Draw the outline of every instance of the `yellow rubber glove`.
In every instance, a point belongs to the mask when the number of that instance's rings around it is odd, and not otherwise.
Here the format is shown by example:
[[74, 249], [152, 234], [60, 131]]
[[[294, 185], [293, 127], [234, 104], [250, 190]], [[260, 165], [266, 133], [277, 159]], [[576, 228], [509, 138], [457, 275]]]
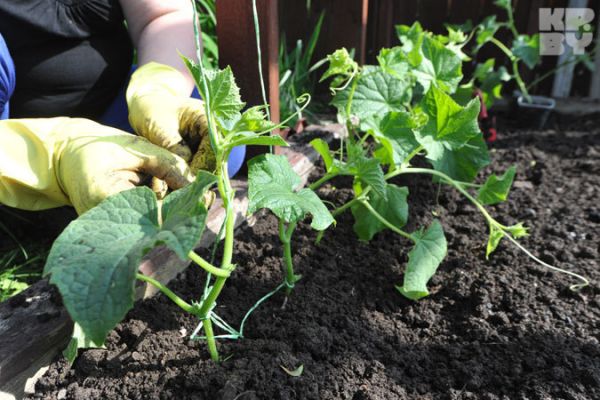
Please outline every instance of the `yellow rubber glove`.
[[43, 119], [17, 119], [0, 121], [0, 203], [13, 207], [29, 210], [41, 210], [72, 204], [80, 215], [110, 195], [149, 182], [150, 177], [162, 178], [173, 190], [182, 187], [193, 180], [193, 176], [183, 159], [143, 138], [84, 119], [60, 118]]
[[208, 136], [208, 127], [204, 109], [204, 103], [200, 100], [190, 98], [189, 88], [186, 79], [179, 71], [172, 67], [153, 62], [142, 66], [133, 74], [128, 87], [126, 95], [129, 112], [129, 121], [132, 127], [137, 134], [191, 162], [192, 171], [197, 172], [198, 169], [205, 169], [210, 171], [214, 169], [214, 160]]

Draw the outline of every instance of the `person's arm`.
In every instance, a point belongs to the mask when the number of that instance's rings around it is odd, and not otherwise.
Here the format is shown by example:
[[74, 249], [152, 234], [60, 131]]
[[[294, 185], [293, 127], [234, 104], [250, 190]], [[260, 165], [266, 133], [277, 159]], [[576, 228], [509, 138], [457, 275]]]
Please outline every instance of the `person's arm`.
[[193, 21], [193, 11], [191, 1], [187, 0], [119, 0], [126, 19], [130, 36], [137, 51], [138, 65], [142, 66], [150, 62], [155, 62], [171, 66], [177, 69], [185, 76], [189, 86], [189, 93], [193, 90], [194, 83], [179, 55], [180, 53], [191, 59], [197, 60], [196, 54]]

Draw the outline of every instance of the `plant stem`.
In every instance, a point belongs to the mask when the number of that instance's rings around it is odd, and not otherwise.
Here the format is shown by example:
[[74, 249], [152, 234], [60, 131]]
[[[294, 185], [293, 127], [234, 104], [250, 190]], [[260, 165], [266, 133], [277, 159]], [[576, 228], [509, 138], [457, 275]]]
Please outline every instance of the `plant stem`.
[[194, 262], [205, 270], [209, 273], [218, 277], [228, 278], [230, 275], [230, 271], [221, 269], [214, 266], [192, 250], [188, 253], [188, 257]]
[[178, 306], [187, 312], [193, 315], [198, 315], [198, 308], [188, 303], [182, 299], [165, 285], [157, 280], [148, 276], [144, 275], [140, 273], [137, 273], [136, 276], [137, 279], [148, 283], [154, 286], [160, 290], [164, 294]]
[[361, 204], [366, 207], [371, 214], [389, 229], [398, 234], [416, 243], [415, 238], [410, 234], [398, 228], [388, 221], [382, 216], [365, 200], [360, 200]]
[[514, 239], [510, 233], [506, 231], [506, 227], [495, 220], [487, 211], [483, 205], [472, 196], [457, 182], [445, 174], [435, 170], [420, 168], [407, 168], [403, 170], [394, 171], [393, 176], [404, 174], [422, 174], [422, 173], [434, 175], [440, 177], [446, 182], [452, 185], [472, 203], [477, 207], [486, 219], [490, 226], [494, 226], [500, 230], [506, 238], [507, 238], [529, 257], [536, 262], [549, 269], [569, 275], [581, 280], [583, 283], [573, 285], [569, 286], [571, 290], [576, 291], [581, 289], [589, 285], [589, 280], [581, 275], [556, 267], [546, 263], [535, 256], [515, 239]]
[[295, 223], [290, 224], [286, 230], [284, 221], [280, 219], [279, 222], [279, 236], [284, 248], [283, 251], [283, 256], [286, 268], [286, 276], [285, 280], [286, 286], [286, 296], [289, 296], [291, 293], [296, 280], [296, 277], [294, 273], [293, 258], [291, 248], [291, 237], [295, 229], [297, 224]]
[[502, 51], [506, 54], [512, 64], [513, 75], [523, 95], [527, 100], [529, 102], [531, 102], [531, 97], [527, 88], [520, 74], [518, 66], [519, 59], [515, 56], [513, 52], [508, 48], [500, 41], [493, 37], [489, 41], [494, 44]]
[[203, 320], [203, 326], [206, 335], [209, 352], [212, 360], [216, 362], [220, 361], [219, 353], [216, 346], [216, 342], [211, 320], [208, 318]]
[[332, 173], [330, 174], [326, 174], [320, 178], [320, 179], [308, 186], [312, 191], [316, 190], [323, 185], [323, 184], [339, 175], [336, 173]]
[[512, 5], [512, 0], [507, 8], [506, 8], [509, 21], [509, 28], [514, 36], [514, 40], [518, 38], [519, 34], [515, 26], [514, 15]]

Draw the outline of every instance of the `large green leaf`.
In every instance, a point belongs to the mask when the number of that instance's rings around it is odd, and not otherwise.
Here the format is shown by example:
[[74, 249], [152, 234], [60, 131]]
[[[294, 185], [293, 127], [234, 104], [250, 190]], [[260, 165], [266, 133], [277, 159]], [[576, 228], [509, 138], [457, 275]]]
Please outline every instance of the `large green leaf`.
[[432, 160], [440, 160], [443, 156], [445, 150], [451, 150], [460, 148], [472, 138], [480, 134], [478, 119], [480, 107], [480, 101], [477, 97], [463, 107], [456, 103], [450, 96], [439, 89], [432, 87], [421, 102], [421, 106], [428, 118], [428, 122], [422, 130], [416, 134], [416, 139], [426, 148], [428, 158]]
[[312, 215], [311, 226], [317, 230], [324, 230], [334, 222], [333, 218], [327, 208], [313, 191], [307, 188], [297, 190], [301, 183], [301, 178], [292, 170], [286, 157], [277, 155], [266, 154], [254, 158], [248, 162], [248, 173], [249, 213], [253, 213], [262, 208], [266, 208], [270, 210], [279, 218], [288, 223], [298, 222], [304, 219], [308, 213]]
[[377, 114], [384, 114], [391, 111], [403, 111], [410, 102], [412, 95], [412, 84], [411, 77], [407, 75], [402, 78], [389, 74], [380, 67], [366, 66], [356, 82], [350, 85], [345, 90], [338, 92], [331, 103], [338, 108], [339, 113], [346, 115], [348, 101], [351, 100], [350, 114], [358, 117], [361, 121]]
[[373, 127], [372, 134], [380, 143], [382, 147], [374, 153], [384, 164], [393, 164], [398, 165], [402, 164], [409, 154], [416, 150], [419, 144], [415, 137], [414, 131], [422, 126], [427, 121], [427, 117], [423, 113], [395, 112], [390, 112]]
[[[375, 193], [369, 194], [369, 204], [382, 216], [388, 221], [398, 228], [402, 228], [406, 224], [408, 217], [408, 207], [407, 198], [409, 192], [407, 187], [399, 187], [393, 184], [387, 184], [386, 187], [387, 198], [385, 199]], [[386, 228], [365, 206], [359, 203], [351, 208], [355, 221], [353, 228], [359, 239], [366, 241], [370, 241], [373, 236]]]
[[214, 176], [203, 172], [194, 183], [166, 197], [162, 210], [164, 224], [159, 225], [157, 200], [153, 192], [145, 187], [136, 188], [110, 197], [71, 223], [53, 244], [43, 273], [51, 276], [50, 282], [58, 286], [66, 308], [74, 321], [79, 324], [88, 341], [98, 344], [103, 343], [107, 333], [119, 322], [133, 305], [134, 295], [134, 281], [141, 258], [146, 251], [160, 243], [165, 243], [181, 257], [185, 257], [200, 238], [204, 228], [207, 211], [201, 201], [206, 190], [215, 180]]
[[445, 258], [447, 250], [447, 244], [442, 227], [438, 220], [434, 220], [427, 230], [423, 231], [422, 229], [414, 233], [415, 245], [409, 253], [409, 260], [404, 277], [403, 286], [396, 286], [397, 290], [406, 297], [413, 300], [417, 300], [428, 295], [427, 282], [435, 273], [442, 260]]
[[435, 170], [442, 172], [449, 176], [453, 179], [465, 182], [472, 182], [475, 178], [481, 169], [490, 163], [487, 147], [481, 134], [472, 138], [464, 145], [457, 149], [445, 149], [442, 156], [437, 160], [430, 160]]
[[540, 61], [540, 39], [539, 34], [535, 34], [531, 36], [527, 35], [519, 35], [518, 38], [513, 41], [512, 50], [513, 54], [520, 59], [526, 64], [529, 69], [533, 69]]
[[413, 72], [417, 80], [421, 85], [426, 93], [432, 85], [448, 93], [453, 93], [460, 82], [462, 78], [462, 61], [456, 53], [446, 47], [438, 41], [425, 35], [423, 40], [422, 49], [423, 58], [421, 62]]
[[502, 202], [506, 200], [514, 179], [516, 172], [515, 166], [511, 166], [501, 177], [494, 175], [489, 176], [484, 185], [480, 188], [477, 199], [480, 202], [485, 205], [493, 205]]

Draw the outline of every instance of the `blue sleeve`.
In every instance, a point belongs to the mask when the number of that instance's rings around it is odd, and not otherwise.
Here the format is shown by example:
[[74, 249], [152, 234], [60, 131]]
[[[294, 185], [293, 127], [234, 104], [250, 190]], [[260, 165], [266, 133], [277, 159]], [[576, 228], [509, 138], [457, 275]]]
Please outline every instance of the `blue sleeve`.
[[0, 120], [8, 118], [9, 108], [9, 100], [15, 88], [15, 84], [16, 80], [15, 75], [15, 69], [14, 64], [3, 37], [0, 33]]

